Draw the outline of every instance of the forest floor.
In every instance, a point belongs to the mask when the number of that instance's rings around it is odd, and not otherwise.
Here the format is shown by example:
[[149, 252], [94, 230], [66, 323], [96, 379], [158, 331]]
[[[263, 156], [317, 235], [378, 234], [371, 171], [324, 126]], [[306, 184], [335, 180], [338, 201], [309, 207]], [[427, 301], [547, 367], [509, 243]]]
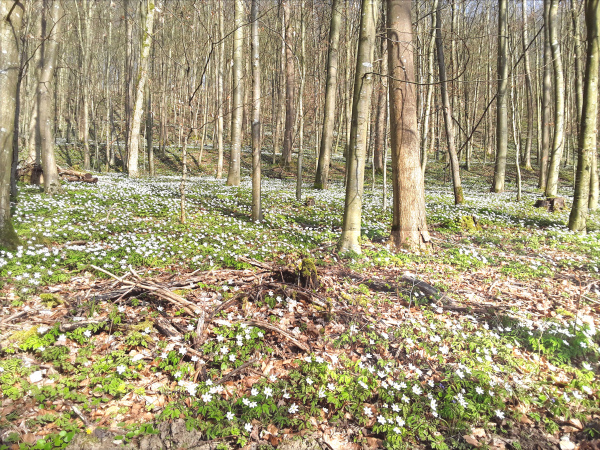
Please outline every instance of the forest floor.
[[[550, 212], [532, 206], [541, 195], [534, 186], [536, 177], [526, 171], [523, 200], [516, 203], [514, 192], [489, 194], [489, 166], [479, 165], [464, 177], [466, 204], [454, 207], [451, 187], [440, 163], [432, 161], [427, 177], [427, 212], [433, 246], [427, 253], [394, 252], [389, 243], [390, 211], [382, 208], [381, 179], [367, 180], [363, 214], [363, 254], [337, 254], [345, 190], [337, 180], [327, 192], [304, 187], [304, 202], [296, 202], [294, 175], [267, 165], [263, 185], [264, 222], [250, 222], [251, 192], [247, 175], [239, 188], [213, 178], [213, 153], [207, 150], [208, 163], [194, 167], [187, 183], [187, 222], [180, 224], [179, 177], [170, 171], [178, 165], [176, 151], [161, 160], [159, 177], [131, 180], [121, 174], [99, 174], [98, 184], [64, 183], [65, 194], [50, 199], [34, 187], [22, 186], [13, 220], [24, 245], [16, 252], [0, 252], [0, 449], [215, 448], [348, 449], [375, 448], [600, 449], [599, 313], [600, 305], [600, 216], [594, 212], [587, 236], [573, 234], [565, 227], [569, 210]], [[313, 263], [318, 279], [310, 279]], [[570, 201], [571, 190], [561, 192]]]

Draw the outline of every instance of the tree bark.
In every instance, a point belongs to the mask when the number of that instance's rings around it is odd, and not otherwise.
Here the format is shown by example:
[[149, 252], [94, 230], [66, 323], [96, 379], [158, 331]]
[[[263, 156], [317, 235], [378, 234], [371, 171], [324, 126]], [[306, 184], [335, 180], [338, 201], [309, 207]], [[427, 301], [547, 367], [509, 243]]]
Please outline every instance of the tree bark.
[[129, 137], [128, 173], [130, 177], [135, 178], [139, 176], [139, 170], [138, 166], [140, 133], [144, 94], [144, 88], [148, 75], [148, 60], [150, 51], [152, 36], [155, 9], [154, 0], [147, 0], [146, 7], [147, 9], [143, 37], [141, 41], [140, 64], [137, 86], [135, 96], [135, 103], [133, 113], [131, 131]]
[[224, 59], [225, 51], [224, 26], [224, 7], [223, 0], [219, 0], [218, 12], [219, 18], [219, 37], [220, 41], [218, 49], [217, 72], [217, 141], [218, 155], [216, 176], [217, 180], [222, 178], [224, 149], [223, 144], [224, 125], [223, 116], [223, 104], [224, 100], [223, 95]]
[[348, 150], [345, 204], [343, 219], [342, 233], [339, 246], [340, 252], [352, 251], [357, 253], [361, 252], [359, 240], [361, 232], [362, 199], [364, 187], [364, 172], [367, 142], [367, 132], [373, 80], [373, 55], [378, 9], [377, 0], [362, 0], [361, 16], [358, 47], [356, 61], [350, 142]]
[[14, 251], [19, 244], [18, 236], [14, 230], [11, 217], [10, 198], [11, 165], [13, 150], [13, 135], [15, 124], [15, 115], [18, 77], [20, 69], [19, 48], [19, 42], [24, 12], [24, 7], [22, 3], [11, 0], [0, 0], [0, 40], [2, 44], [2, 52], [0, 52], [0, 111], [3, 111], [0, 115], [0, 246]]
[[600, 49], [600, 0], [587, 0], [585, 8], [585, 15], [587, 31], [587, 50], [585, 79], [582, 114], [582, 122], [580, 128], [578, 147], [578, 158], [574, 197], [568, 225], [571, 230], [575, 231], [586, 232], [586, 223], [588, 212], [592, 164], [592, 158], [595, 158], [596, 139], [596, 128], [598, 108], [598, 84]]
[[257, 222], [262, 221], [261, 198], [261, 118], [260, 114], [261, 110], [260, 61], [259, 45], [258, 0], [252, 0], [251, 13], [251, 24], [252, 52], [251, 56], [252, 72], [252, 94], [253, 98], [252, 121], [252, 217], [252, 221]]
[[545, 192], [547, 197], [553, 197], [557, 195], [558, 184], [559, 178], [560, 164], [564, 147], [565, 102], [565, 92], [562, 59], [558, 37], [559, 27], [557, 14], [558, 10], [558, 0], [551, 0], [550, 7], [550, 25], [549, 34], [553, 60], [555, 97], [554, 100], [554, 132], [552, 150], [548, 173], [548, 178]]
[[240, 184], [241, 152], [242, 119], [243, 113], [243, 86], [242, 82], [244, 61], [243, 56], [244, 39], [243, 20], [244, 9], [243, 0], [235, 0], [235, 10], [233, 42], [233, 63], [232, 72], [233, 94], [231, 133], [231, 147], [229, 167], [227, 182], [227, 186], [237, 186]]
[[534, 101], [531, 77], [529, 53], [527, 47], [529, 45], [528, 30], [527, 0], [522, 0], [523, 27], [522, 31], [522, 35], [524, 59], [525, 82], [527, 109], [527, 136], [524, 154], [525, 158], [525, 170], [532, 170], [531, 161], [531, 153], [534, 131], [534, 124], [533, 120], [534, 114]]
[[41, 47], [40, 70], [37, 92], [38, 118], [36, 132], [41, 142], [42, 164], [44, 183], [44, 190], [46, 194], [51, 195], [62, 192], [59, 180], [54, 150], [53, 121], [53, 111], [52, 104], [54, 84], [53, 80], [55, 72], [57, 58], [58, 36], [60, 32], [62, 11], [60, 0], [43, 0], [42, 35], [47, 37], [43, 42]]
[[387, 0], [387, 23], [388, 57], [390, 108], [390, 121], [393, 179], [393, 214], [391, 235], [394, 245], [398, 248], [407, 247], [413, 249], [425, 247], [430, 240], [426, 220], [424, 182], [420, 163], [419, 140], [416, 110], [416, 87], [413, 83], [415, 79], [414, 74], [411, 10], [411, 0]]
[[496, 159], [494, 177], [492, 192], [499, 193], [504, 191], [508, 146], [507, 96], [506, 96], [508, 81], [507, 46], [508, 36], [507, 11], [508, 0], [499, 0], [498, 25], [498, 81], [496, 123]]
[[452, 111], [448, 93], [446, 71], [441, 30], [442, 23], [441, 12], [442, 6], [439, 2], [436, 11], [436, 40], [437, 54], [443, 111], [446, 135], [451, 168], [454, 192], [455, 204], [460, 204], [464, 203], [464, 199], [460, 176], [460, 169], [459, 162], [455, 146], [454, 129], [452, 119]]
[[291, 45], [292, 27], [290, 4], [290, 0], [282, 0], [286, 31], [285, 36], [285, 67], [286, 89], [285, 106], [286, 104], [286, 113], [282, 159], [282, 164], [285, 168], [291, 164], [294, 134], [294, 125], [296, 117], [295, 104], [295, 60]]
[[301, 8], [301, 53], [300, 57], [301, 71], [301, 77], [299, 95], [299, 118], [300, 122], [299, 131], [299, 140], [298, 153], [297, 172], [296, 195], [296, 200], [300, 203], [302, 196], [302, 184], [303, 162], [304, 130], [304, 104], [303, 100], [304, 94], [306, 73], [305, 50], [305, 22], [304, 11], [305, 1], [301, 0], [300, 6]]
[[550, 0], [544, 0], [544, 48], [543, 63], [544, 67], [542, 91], [542, 142], [541, 155], [539, 169], [540, 170], [538, 187], [544, 190], [546, 189], [548, 173], [548, 158], [550, 150], [551, 116], [551, 107], [552, 69], [552, 52], [550, 44]]
[[330, 26], [326, 89], [324, 110], [323, 117], [324, 117], [321, 138], [320, 148], [318, 158], [318, 163], [314, 186], [315, 189], [327, 189], [328, 185], [329, 166], [330, 164], [333, 140], [333, 132], [335, 123], [336, 107], [337, 81], [339, 53], [339, 45], [341, 22], [340, 0], [333, 0]]

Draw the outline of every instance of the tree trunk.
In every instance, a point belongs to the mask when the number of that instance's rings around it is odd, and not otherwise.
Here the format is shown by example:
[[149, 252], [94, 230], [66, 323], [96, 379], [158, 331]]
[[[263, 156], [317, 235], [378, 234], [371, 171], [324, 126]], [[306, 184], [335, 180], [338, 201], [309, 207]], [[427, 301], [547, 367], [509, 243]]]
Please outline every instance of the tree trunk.
[[550, 44], [550, 0], [544, 0], [544, 51], [543, 64], [544, 68], [542, 92], [542, 142], [541, 155], [539, 169], [540, 170], [538, 187], [544, 190], [546, 189], [548, 173], [548, 159], [550, 146], [551, 118], [551, 107], [552, 69], [551, 65], [552, 59], [552, 52]]
[[37, 131], [41, 144], [43, 177], [44, 177], [44, 190], [46, 194], [51, 195], [62, 192], [58, 176], [54, 150], [53, 121], [53, 111], [52, 104], [54, 83], [53, 82], [57, 58], [58, 36], [60, 30], [62, 11], [60, 0], [43, 0], [44, 8], [42, 16], [42, 36], [52, 33], [42, 44], [41, 48], [40, 71], [37, 93], [38, 116]]
[[143, 37], [141, 41], [140, 64], [137, 86], [135, 96], [135, 102], [132, 120], [131, 132], [129, 138], [128, 173], [130, 177], [135, 178], [139, 176], [138, 160], [139, 156], [139, 150], [141, 119], [143, 110], [144, 90], [148, 75], [148, 60], [150, 51], [152, 36], [154, 15], [155, 9], [154, 4], [154, 0], [147, 0], [146, 19], [144, 25], [144, 30]]
[[223, 95], [224, 59], [225, 52], [224, 25], [224, 4], [223, 0], [219, 0], [218, 12], [219, 18], [219, 37], [220, 41], [219, 45], [217, 65], [217, 141], [218, 155], [216, 177], [218, 179], [222, 178], [224, 149], [223, 144], [224, 125], [223, 116], [223, 104], [224, 100]]
[[533, 120], [534, 116], [534, 101], [531, 77], [529, 54], [527, 47], [529, 44], [528, 31], [527, 0], [522, 0], [523, 27], [522, 34], [524, 58], [525, 82], [527, 105], [527, 137], [524, 154], [525, 158], [525, 170], [532, 170], [531, 163], [531, 153], [534, 131], [534, 124]]
[[424, 182], [420, 164], [419, 137], [417, 127], [416, 102], [416, 90], [414, 73], [412, 35], [411, 0], [387, 0], [387, 11], [388, 69], [391, 77], [389, 82], [390, 102], [390, 121], [393, 179], [393, 216], [391, 233], [392, 241], [397, 248], [407, 247], [413, 249], [425, 247], [430, 240], [426, 220]]
[[321, 138], [320, 148], [318, 158], [318, 163], [314, 186], [315, 189], [327, 189], [328, 185], [328, 178], [331, 156], [333, 140], [333, 132], [335, 123], [337, 84], [338, 63], [339, 55], [339, 43], [341, 23], [340, 0], [333, 0], [330, 27], [327, 75], [325, 101], [323, 117], [324, 117]]
[[571, 0], [571, 12], [572, 18], [574, 39], [575, 61], [574, 67], [575, 73], [574, 75], [575, 79], [575, 89], [576, 111], [577, 129], [579, 130], [582, 124], [583, 90], [582, 73], [585, 68], [581, 67], [583, 59], [579, 18], [579, 12], [576, 0]]
[[108, 171], [112, 163], [111, 156], [111, 141], [110, 143], [111, 133], [110, 115], [111, 109], [111, 100], [109, 88], [109, 78], [111, 58], [110, 58], [112, 34], [112, 22], [109, 11], [108, 35], [107, 40], [107, 49], [106, 53], [107, 57], [105, 73], [105, 79], [106, 87], [105, 85], [106, 105], [106, 171]]
[[24, 7], [22, 3], [16, 3], [12, 0], [0, 0], [0, 42], [2, 42], [2, 51], [0, 55], [0, 107], [1, 112], [0, 119], [0, 246], [14, 251], [20, 243], [12, 224], [10, 202], [11, 163], [13, 151], [13, 135], [15, 124], [15, 117], [17, 86], [20, 69], [19, 50], [19, 42], [24, 12]]
[[252, 94], [253, 98], [252, 119], [252, 221], [257, 222], [262, 221], [261, 198], [261, 118], [260, 114], [261, 110], [260, 61], [259, 45], [258, 0], [252, 0], [251, 13], [252, 54], [251, 58], [252, 70]]
[[233, 63], [232, 72], [233, 94], [231, 133], [231, 147], [229, 168], [227, 182], [227, 186], [237, 186], [240, 184], [242, 119], [243, 111], [243, 87], [242, 82], [244, 61], [243, 56], [244, 38], [243, 21], [244, 9], [243, 0], [235, 0], [235, 12], [233, 42]]
[[555, 102], [554, 109], [554, 133], [551, 157], [549, 166], [547, 183], [545, 192], [547, 197], [553, 197], [557, 195], [560, 166], [564, 145], [565, 102], [565, 94], [563, 70], [562, 60], [558, 37], [559, 27], [557, 14], [558, 8], [558, 0], [551, 0], [550, 11], [550, 40], [552, 52], [554, 73]]
[[364, 172], [367, 142], [367, 132], [373, 80], [372, 67], [378, 9], [377, 0], [362, 0], [358, 50], [357, 50], [353, 100], [352, 107], [352, 123], [348, 153], [346, 190], [342, 232], [339, 248], [341, 252], [353, 251], [357, 253], [361, 252], [359, 240], [361, 232], [362, 199], [364, 184]]
[[442, 6], [439, 2], [436, 11], [436, 41], [437, 53], [443, 110], [446, 135], [451, 168], [454, 191], [455, 204], [460, 204], [464, 203], [464, 199], [460, 176], [460, 169], [459, 162], [455, 146], [454, 129], [452, 119], [452, 111], [447, 86], [446, 68], [445, 63], [441, 29], [442, 23], [441, 12]]
[[284, 134], [283, 150], [282, 155], [282, 164], [285, 168], [290, 165], [292, 157], [294, 127], [296, 115], [295, 108], [295, 60], [291, 45], [291, 37], [293, 36], [290, 6], [290, 0], [282, 0], [286, 31], [285, 36], [285, 67], [286, 89], [285, 106], [286, 104], [286, 116]]
[[[431, 35], [428, 47], [428, 65], [427, 70], [428, 74], [427, 79], [428, 84], [427, 89], [426, 101], [421, 136], [421, 166], [424, 177], [427, 164], [428, 154], [428, 150], [430, 146], [429, 140], [430, 128], [430, 120], [431, 108], [434, 91], [434, 87], [433, 83], [434, 79], [434, 69], [435, 47], [436, 28], [435, 23], [436, 19], [434, 14], [431, 14]], [[432, 10], [436, 11], [438, 7], [438, 0], [434, 0], [433, 3]]]
[[492, 185], [492, 192], [499, 193], [504, 191], [505, 177], [508, 147], [507, 112], [507, 98], [506, 94], [508, 81], [507, 47], [508, 35], [507, 12], [507, 0], [499, 0], [498, 25], [498, 78], [496, 128], [496, 158], [493, 187]]
[[[297, 172], [296, 195], [296, 200], [300, 202], [302, 197], [302, 182], [303, 160], [304, 130], [304, 104], [303, 100], [304, 94], [306, 73], [305, 52], [305, 27], [304, 8], [305, 4], [304, 0], [301, 0], [301, 53], [300, 57], [301, 71], [301, 80], [299, 94], [299, 118], [300, 122], [299, 131], [299, 142], [298, 153]], [[333, 122], [332, 124], [332, 130], [333, 128]]]
[[582, 122], [580, 128], [578, 148], [578, 158], [574, 197], [568, 225], [571, 230], [585, 232], [588, 212], [592, 165], [592, 158], [595, 158], [596, 139], [596, 129], [598, 106], [598, 79], [599, 71], [598, 60], [600, 56], [600, 0], [586, 0], [585, 15], [587, 31], [587, 52], [582, 114]]

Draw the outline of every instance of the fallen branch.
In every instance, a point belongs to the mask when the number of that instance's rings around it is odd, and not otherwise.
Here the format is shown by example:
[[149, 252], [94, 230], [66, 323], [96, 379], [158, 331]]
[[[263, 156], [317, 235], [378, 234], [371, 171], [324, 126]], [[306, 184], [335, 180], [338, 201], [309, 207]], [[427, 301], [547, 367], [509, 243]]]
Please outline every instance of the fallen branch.
[[286, 331], [276, 326], [264, 321], [258, 320], [245, 320], [238, 323], [243, 323], [247, 325], [259, 327], [264, 328], [269, 330], [280, 334], [286, 338], [290, 341], [295, 345], [306, 352], [310, 352], [310, 347], [306, 344], [299, 341]]
[[149, 281], [139, 281], [137, 282], [126, 280], [111, 273], [103, 269], [93, 265], [89, 266], [112, 277], [124, 284], [138, 288], [153, 293], [159, 297], [172, 303], [190, 315], [195, 315], [194, 312], [196, 305], [180, 296], [168, 290], [156, 285]]
[[227, 374], [215, 383], [216, 385], [220, 385], [229, 380], [240, 373], [248, 367], [254, 364], [258, 360], [255, 358], [248, 361], [237, 368], [233, 370]]

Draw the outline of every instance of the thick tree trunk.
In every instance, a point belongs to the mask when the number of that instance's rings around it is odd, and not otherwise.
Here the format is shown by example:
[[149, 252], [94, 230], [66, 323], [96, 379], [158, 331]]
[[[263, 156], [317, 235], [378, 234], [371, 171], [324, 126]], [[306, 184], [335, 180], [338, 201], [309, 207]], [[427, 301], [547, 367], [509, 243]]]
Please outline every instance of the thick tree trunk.
[[454, 192], [455, 204], [460, 204], [464, 203], [464, 199], [460, 176], [460, 169], [459, 162], [455, 146], [454, 129], [452, 118], [452, 111], [449, 98], [447, 84], [446, 69], [444, 55], [441, 29], [442, 23], [441, 13], [442, 5], [438, 3], [436, 11], [436, 40], [437, 54], [443, 111], [444, 111], [444, 121], [451, 167]]
[[545, 192], [547, 197], [553, 197], [557, 195], [560, 166], [564, 145], [565, 104], [565, 92], [562, 59], [558, 37], [559, 27], [557, 14], [558, 10], [558, 0], [551, 0], [550, 11], [550, 40], [552, 52], [554, 73], [555, 102], [554, 109], [554, 133], [551, 157], [549, 166], [547, 183]]
[[146, 7], [146, 19], [144, 25], [144, 30], [143, 37], [141, 41], [140, 64], [137, 87], [135, 94], [135, 102], [132, 120], [131, 131], [129, 137], [128, 173], [130, 177], [135, 178], [139, 176], [139, 170], [138, 166], [141, 120], [143, 111], [144, 89], [148, 74], [148, 61], [151, 45], [155, 9], [154, 0], [147, 0]]
[[231, 133], [231, 147], [230, 158], [227, 182], [227, 186], [237, 186], [240, 184], [241, 152], [241, 144], [243, 105], [243, 87], [242, 82], [244, 61], [243, 60], [244, 35], [243, 22], [244, 9], [243, 0], [235, 0], [235, 12], [233, 42], [233, 63], [232, 72], [233, 94]]
[[550, 42], [550, 0], [544, 0], [544, 50], [543, 65], [544, 69], [542, 91], [542, 144], [539, 168], [540, 169], [538, 187], [544, 190], [546, 189], [548, 173], [548, 160], [550, 149], [551, 121], [551, 100], [552, 95], [551, 91], [552, 85], [552, 52]]
[[527, 47], [529, 45], [528, 30], [527, 0], [522, 0], [523, 27], [522, 34], [524, 58], [525, 82], [527, 105], [527, 136], [524, 154], [525, 158], [525, 170], [532, 170], [531, 161], [531, 153], [534, 131], [534, 101], [531, 77], [529, 53]]
[[507, 12], [508, 0], [499, 0], [498, 25], [498, 87], [497, 94], [496, 133], [496, 159], [494, 177], [492, 192], [499, 193], [504, 191], [508, 146], [507, 94], [508, 78], [507, 49], [508, 35]]
[[61, 25], [62, 9], [60, 0], [43, 0], [44, 8], [42, 16], [42, 34], [46, 36], [52, 33], [42, 44], [41, 49], [40, 71], [37, 92], [38, 117], [37, 126], [37, 134], [41, 142], [42, 164], [44, 183], [44, 190], [47, 195], [63, 192], [59, 181], [54, 150], [53, 121], [53, 111], [52, 104], [54, 83], [53, 79], [55, 72], [57, 57], [58, 37]]
[[327, 189], [328, 185], [329, 166], [330, 164], [333, 140], [333, 132], [335, 123], [336, 107], [337, 82], [339, 51], [339, 45], [341, 22], [340, 0], [333, 0], [330, 26], [328, 60], [325, 100], [323, 118], [324, 116], [321, 138], [317, 169], [314, 185], [315, 189]]
[[10, 199], [11, 163], [13, 151], [13, 135], [15, 123], [15, 117], [17, 86], [20, 69], [19, 48], [19, 42], [24, 12], [24, 5], [20, 2], [16, 3], [12, 0], [0, 0], [0, 38], [2, 49], [0, 53], [0, 111], [3, 111], [0, 115], [0, 246], [14, 251], [19, 244], [19, 240], [14, 230], [11, 217]]
[[258, 0], [252, 0], [251, 13], [251, 22], [252, 52], [251, 56], [252, 72], [252, 97], [253, 102], [252, 113], [252, 221], [257, 222], [262, 221], [261, 198], [261, 114], [260, 60], [259, 45]]
[[290, 0], [282, 0], [284, 13], [286, 30], [285, 39], [285, 67], [286, 89], [285, 103], [286, 107], [286, 115], [282, 159], [283, 166], [286, 167], [290, 165], [292, 159], [292, 155], [294, 135], [294, 128], [296, 116], [295, 105], [295, 59], [291, 45], [291, 39], [293, 35], [290, 6]]
[[348, 153], [345, 204], [343, 219], [342, 233], [339, 247], [341, 252], [353, 251], [357, 253], [361, 252], [359, 240], [361, 232], [362, 200], [364, 185], [364, 172], [367, 143], [367, 131], [373, 81], [373, 55], [378, 9], [378, 0], [363, 0], [362, 3], [358, 50], [357, 51], [353, 101], [352, 106], [352, 123]]
[[414, 48], [412, 42], [411, 0], [387, 0], [387, 11], [388, 69], [391, 77], [389, 83], [390, 121], [393, 179], [393, 216], [391, 234], [394, 245], [398, 248], [407, 247], [413, 249], [424, 247], [430, 239], [427, 229], [425, 203], [424, 181], [420, 164], [419, 143], [416, 109], [416, 90], [414, 72]]
[[599, 69], [598, 60], [600, 56], [600, 0], [587, 0], [585, 12], [587, 32], [587, 51], [585, 81], [582, 110], [582, 121], [580, 129], [578, 148], [578, 158], [574, 197], [568, 225], [571, 230], [585, 232], [588, 212], [592, 165], [592, 158], [595, 158], [596, 139], [596, 128], [598, 108], [598, 81]]

